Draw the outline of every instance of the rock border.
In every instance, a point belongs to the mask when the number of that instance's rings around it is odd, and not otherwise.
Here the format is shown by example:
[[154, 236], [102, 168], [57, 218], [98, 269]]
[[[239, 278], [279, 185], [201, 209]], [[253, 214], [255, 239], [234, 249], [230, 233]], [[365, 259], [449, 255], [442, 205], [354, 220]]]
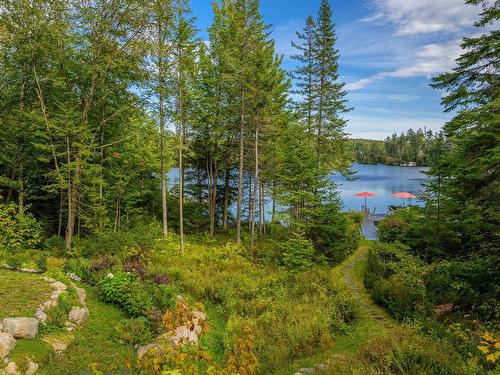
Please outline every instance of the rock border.
[[[53, 288], [49, 299], [39, 305], [32, 317], [10, 317], [6, 318], [0, 322], [0, 344], [4, 344], [0, 349], [1, 359], [6, 366], [3, 370], [0, 370], [0, 375], [33, 375], [39, 368], [38, 364], [29, 359], [27, 369], [22, 372], [18, 369], [16, 363], [9, 360], [9, 356], [16, 346], [16, 336], [9, 332], [3, 332], [6, 320], [8, 324], [19, 322], [29, 322], [32, 326], [30, 331], [17, 337], [18, 338], [34, 339], [38, 334], [38, 328], [39, 324], [44, 324], [48, 318], [47, 311], [51, 308], [57, 306], [60, 295], [68, 290], [68, 285], [49, 277], [45, 276], [41, 278]], [[83, 325], [88, 318], [89, 312], [86, 303], [86, 290], [71, 282], [70, 287], [74, 289], [77, 295], [80, 306], [73, 306], [65, 323], [67, 334], [62, 337], [64, 335], [54, 335], [48, 334], [40, 338], [45, 341], [58, 355], [65, 351], [74, 339], [72, 332], [77, 326]], [[16, 272], [23, 272], [35, 274], [41, 273], [41, 271], [26, 269], [14, 269], [6, 265], [0, 265], [0, 268], [7, 269]]]

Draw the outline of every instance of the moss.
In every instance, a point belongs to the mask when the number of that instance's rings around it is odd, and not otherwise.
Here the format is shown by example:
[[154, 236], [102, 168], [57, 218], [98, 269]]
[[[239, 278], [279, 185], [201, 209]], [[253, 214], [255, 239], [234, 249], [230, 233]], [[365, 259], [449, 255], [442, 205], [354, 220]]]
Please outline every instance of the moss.
[[29, 360], [43, 366], [44, 363], [48, 363], [53, 354], [53, 352], [49, 345], [40, 339], [36, 339], [18, 339], [14, 350], [10, 356], [10, 361], [15, 362], [18, 369], [22, 370], [26, 370]]
[[52, 289], [49, 284], [42, 280], [40, 276], [27, 273], [17, 272], [0, 269], [0, 294], [2, 301], [8, 301], [8, 303], [0, 303], [0, 320], [7, 317], [32, 316], [40, 304], [49, 299]]
[[90, 372], [90, 365], [106, 373], [115, 373], [126, 374], [131, 372], [127, 369], [127, 364], [135, 362], [135, 351], [133, 346], [120, 343], [115, 339], [115, 326], [124, 318], [124, 314], [113, 306], [105, 304], [99, 301], [93, 288], [86, 286], [87, 296], [87, 306], [89, 310], [89, 318], [85, 325], [75, 331], [75, 338], [70, 347], [65, 351], [63, 355], [54, 357], [49, 363], [41, 367], [37, 373], [43, 375], [59, 375], [86, 373]]

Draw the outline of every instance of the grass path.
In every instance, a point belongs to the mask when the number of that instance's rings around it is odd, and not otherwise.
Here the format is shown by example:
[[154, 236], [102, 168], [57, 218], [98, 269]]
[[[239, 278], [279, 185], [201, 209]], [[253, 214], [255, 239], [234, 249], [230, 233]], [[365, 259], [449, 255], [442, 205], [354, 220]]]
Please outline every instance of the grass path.
[[325, 363], [331, 361], [335, 361], [336, 357], [348, 356], [355, 353], [359, 348], [363, 344], [375, 337], [389, 336], [392, 330], [398, 328], [399, 324], [381, 307], [374, 302], [366, 289], [364, 285], [364, 274], [366, 266], [367, 254], [372, 242], [364, 240], [357, 250], [343, 262], [332, 270], [332, 275], [346, 291], [353, 295], [358, 304], [359, 310], [359, 315], [356, 322], [347, 334], [335, 337], [333, 347], [325, 349], [315, 355], [303, 360], [296, 361], [285, 373], [290, 374], [296, 374], [298, 369], [312, 367], [316, 364]]
[[376, 336], [389, 335], [392, 329], [399, 327], [398, 323], [381, 307], [374, 302], [365, 287], [363, 282], [368, 250], [370, 246], [370, 242], [364, 241], [357, 251], [353, 254], [334, 270], [334, 274], [341, 279], [344, 286], [357, 300], [359, 308], [359, 316], [357, 321], [348, 334], [337, 338], [334, 354], [352, 354], [365, 342]]

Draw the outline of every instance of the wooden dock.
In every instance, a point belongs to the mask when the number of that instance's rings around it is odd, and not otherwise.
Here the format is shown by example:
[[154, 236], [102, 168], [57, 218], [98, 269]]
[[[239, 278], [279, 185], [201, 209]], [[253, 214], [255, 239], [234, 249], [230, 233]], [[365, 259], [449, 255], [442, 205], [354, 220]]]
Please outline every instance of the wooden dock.
[[383, 219], [386, 215], [382, 214], [370, 214], [365, 217], [365, 220], [361, 227], [361, 232], [365, 239], [368, 240], [379, 240], [378, 230], [375, 223]]

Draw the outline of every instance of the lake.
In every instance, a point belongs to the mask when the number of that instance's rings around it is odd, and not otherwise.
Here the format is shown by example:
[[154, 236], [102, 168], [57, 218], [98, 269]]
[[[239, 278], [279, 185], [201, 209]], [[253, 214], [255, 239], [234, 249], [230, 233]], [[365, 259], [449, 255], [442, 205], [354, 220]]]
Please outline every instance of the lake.
[[[348, 180], [344, 177], [340, 175], [336, 175], [332, 176], [332, 180], [338, 185], [338, 189], [344, 205], [344, 210], [361, 210], [361, 206], [364, 205], [364, 197], [354, 197], [353, 195], [364, 191], [368, 191], [377, 194], [377, 197], [367, 197], [367, 205], [371, 210], [376, 209], [376, 213], [386, 213], [388, 205], [400, 205], [402, 202], [401, 198], [392, 197], [391, 194], [402, 191], [409, 192], [418, 196], [425, 190], [424, 183], [427, 176], [421, 172], [429, 170], [424, 167], [406, 167], [379, 165], [353, 164], [352, 170], [357, 172], [354, 176], [355, 180]], [[411, 204], [422, 205], [423, 203], [417, 199], [412, 199], [407, 203]]]
[[[360, 210], [362, 205], [364, 205], [364, 198], [360, 197], [353, 197], [354, 194], [365, 191], [376, 193], [376, 197], [367, 198], [367, 205], [371, 210], [376, 209], [376, 213], [386, 213], [388, 205], [400, 205], [403, 200], [391, 196], [392, 193], [404, 191], [409, 192], [418, 196], [423, 192], [424, 188], [422, 184], [426, 180], [426, 175], [420, 172], [428, 170], [428, 168], [422, 167], [406, 167], [379, 165], [353, 164], [351, 169], [357, 172], [354, 176], [355, 180], [348, 180], [344, 177], [336, 174], [332, 176], [332, 180], [336, 183], [343, 202], [345, 211]], [[178, 183], [178, 168], [173, 168], [169, 173], [169, 186], [172, 187]], [[266, 203], [266, 215], [269, 219], [271, 211], [271, 203], [269, 198]], [[421, 205], [424, 204], [415, 198], [406, 203], [412, 204]], [[236, 206], [232, 204], [231, 211], [236, 214]], [[220, 184], [224, 183], [221, 179]]]

